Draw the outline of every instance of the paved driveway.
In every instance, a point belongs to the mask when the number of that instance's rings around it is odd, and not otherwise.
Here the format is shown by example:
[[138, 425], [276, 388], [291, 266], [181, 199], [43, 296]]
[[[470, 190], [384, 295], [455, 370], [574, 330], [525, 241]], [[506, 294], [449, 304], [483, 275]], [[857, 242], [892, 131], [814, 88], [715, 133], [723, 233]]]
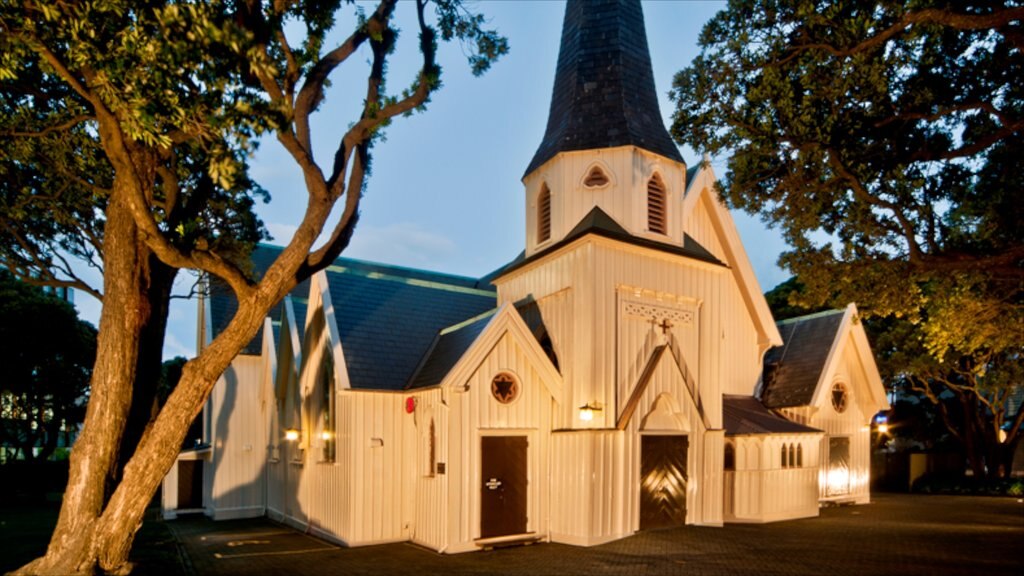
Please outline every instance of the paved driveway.
[[592, 548], [548, 544], [447, 556], [439, 555], [407, 543], [345, 549], [264, 520], [216, 522], [198, 518], [176, 520], [168, 524], [181, 543], [194, 572], [201, 576], [234, 574], [259, 575], [304, 574], [314, 575], [355, 574], [511, 574], [651, 574], [710, 575], [743, 574], [776, 575], [905, 575], [1024, 574], [1024, 501], [1009, 498], [879, 495], [871, 505], [824, 508], [818, 518], [763, 525], [728, 525], [723, 528], [688, 527], [640, 533], [624, 540]]

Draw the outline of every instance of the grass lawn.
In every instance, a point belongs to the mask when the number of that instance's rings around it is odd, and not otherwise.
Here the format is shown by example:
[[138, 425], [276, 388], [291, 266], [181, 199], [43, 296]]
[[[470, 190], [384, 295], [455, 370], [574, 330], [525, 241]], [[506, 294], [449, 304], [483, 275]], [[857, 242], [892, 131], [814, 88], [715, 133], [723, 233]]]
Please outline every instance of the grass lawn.
[[[45, 502], [34, 505], [7, 505], [0, 507], [0, 541], [3, 552], [0, 556], [0, 575], [18, 568], [34, 558], [44, 553], [58, 515], [58, 503]], [[132, 573], [162, 576], [177, 576], [185, 573], [175, 540], [164, 522], [158, 519], [158, 511], [151, 509], [136, 537], [130, 559], [135, 565]]]

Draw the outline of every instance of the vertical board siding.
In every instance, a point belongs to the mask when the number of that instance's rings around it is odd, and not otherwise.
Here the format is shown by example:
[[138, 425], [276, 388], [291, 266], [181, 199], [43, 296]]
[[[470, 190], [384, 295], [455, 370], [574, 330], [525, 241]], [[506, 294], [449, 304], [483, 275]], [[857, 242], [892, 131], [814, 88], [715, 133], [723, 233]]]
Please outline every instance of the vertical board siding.
[[[448, 485], [453, 471], [449, 449], [451, 440], [450, 427], [451, 408], [442, 400], [442, 392], [439, 388], [420, 393], [417, 397], [416, 416], [416, 464], [411, 472], [413, 490], [409, 491], [413, 498], [412, 507], [413, 512], [412, 541], [435, 550], [442, 550], [447, 544], [446, 526], [449, 511], [447, 492]], [[424, 455], [420, 452], [427, 448], [421, 443], [429, 436], [429, 427], [432, 419], [434, 423], [436, 460], [433, 475], [429, 475], [423, 464]], [[437, 472], [437, 463], [443, 463], [446, 469], [444, 473]]]
[[[725, 253], [709, 216], [706, 199], [702, 199], [692, 210], [683, 224], [684, 232], [692, 237], [698, 243], [720, 260], [725, 262]], [[690, 194], [699, 194], [701, 190], [692, 190]]]
[[[638, 463], [639, 442], [627, 442], [628, 432], [613, 430], [581, 431], [557, 431], [551, 435], [551, 536], [554, 541], [579, 545], [592, 545], [623, 537], [635, 531], [638, 520], [639, 475], [630, 464], [635, 458]], [[627, 484], [635, 480], [636, 490]]]
[[[524, 179], [528, 201], [526, 222], [527, 230], [527, 256], [557, 242], [567, 234], [595, 207], [599, 207], [631, 233], [681, 245], [682, 233], [681, 212], [686, 166], [631, 146], [562, 153]], [[659, 174], [666, 190], [666, 210], [667, 234], [648, 233], [647, 210], [647, 183], [654, 174]], [[541, 188], [545, 183], [550, 188], [552, 204], [550, 241], [537, 243], [537, 202]], [[596, 187], [585, 187], [583, 183], [586, 176], [596, 164], [611, 180], [607, 185]]]
[[[736, 437], [736, 471], [726, 473], [726, 511], [723, 519], [728, 522], [748, 522], [759, 523], [814, 516], [818, 514], [818, 460], [816, 456], [820, 437], [815, 435], [760, 435]], [[781, 458], [781, 448], [795, 443], [802, 447], [803, 465], [799, 467], [784, 467]]]
[[[549, 511], [548, 468], [552, 399], [548, 389], [515, 338], [505, 333], [463, 386], [457, 383], [449, 394], [450, 418], [447, 424], [447, 464], [448, 500], [445, 504], [448, 517], [447, 546], [455, 550], [472, 549], [474, 540], [480, 538], [480, 489], [482, 482], [480, 467], [480, 436], [485, 435], [524, 435], [528, 441], [528, 483], [527, 530], [539, 534], [547, 534]], [[519, 383], [519, 396], [509, 404], [500, 404], [491, 393], [491, 381], [500, 372], [512, 373]]]
[[[630, 421], [626, 431], [631, 432], [629, 440], [636, 460], [631, 468], [631, 478], [627, 481], [629, 486], [629, 502], [639, 503], [639, 458], [641, 433], [676, 433], [689, 435], [689, 444], [687, 468], [687, 524], [705, 524], [703, 484], [709, 473], [705, 468], [706, 428], [672, 355], [664, 354], [661, 359], [646, 389], [642, 395], [636, 412]], [[659, 429], [643, 428], [646, 416], [654, 410], [656, 402], [662, 396], [669, 398], [684, 426], [680, 429]], [[639, 527], [639, 512], [635, 510], [630, 521], [634, 531]]]
[[265, 471], [266, 421], [262, 418], [252, 416], [262, 414], [260, 387], [263, 381], [264, 365], [261, 356], [237, 356], [215, 387], [211, 395], [212, 422], [216, 423], [210, 435], [213, 446], [212, 460], [204, 465], [204, 488], [210, 496], [207, 505], [211, 507], [214, 518], [258, 516], [263, 514], [265, 503]]

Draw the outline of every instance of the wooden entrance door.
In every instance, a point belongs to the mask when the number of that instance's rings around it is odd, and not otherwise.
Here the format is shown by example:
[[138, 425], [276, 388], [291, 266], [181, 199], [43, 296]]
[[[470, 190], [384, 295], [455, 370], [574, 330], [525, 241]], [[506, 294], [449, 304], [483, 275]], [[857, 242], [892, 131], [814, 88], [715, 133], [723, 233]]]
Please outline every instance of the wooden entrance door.
[[835, 496], [848, 494], [850, 490], [850, 439], [846, 437], [829, 437], [829, 468], [827, 477], [826, 496]]
[[527, 529], [527, 456], [528, 442], [526, 436], [486, 436], [481, 438], [481, 538], [485, 538], [525, 533]]
[[641, 436], [641, 479], [640, 502], [640, 530], [679, 526], [685, 525], [686, 517], [687, 462], [688, 448], [688, 437], [684, 435], [657, 435], [655, 436]]
[[202, 508], [203, 460], [180, 460], [178, 464], [178, 503], [177, 508], [182, 510]]

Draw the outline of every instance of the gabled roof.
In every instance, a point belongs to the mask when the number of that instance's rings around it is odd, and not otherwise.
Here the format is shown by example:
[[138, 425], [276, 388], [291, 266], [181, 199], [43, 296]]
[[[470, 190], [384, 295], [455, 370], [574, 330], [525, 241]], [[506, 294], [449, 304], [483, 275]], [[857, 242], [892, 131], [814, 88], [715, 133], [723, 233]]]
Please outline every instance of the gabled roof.
[[[210, 325], [213, 331], [208, 335], [211, 339], [223, 331], [234, 316], [238, 308], [237, 301], [231, 288], [218, 278], [214, 277], [210, 282], [208, 298], [210, 315]], [[251, 254], [253, 277], [259, 280], [282, 251], [281, 247], [259, 244]], [[254, 337], [239, 353], [245, 355], [260, 355], [262, 350], [263, 326]], [[308, 278], [289, 293], [297, 301], [305, 302], [310, 290], [310, 284]], [[282, 318], [282, 305], [279, 301], [267, 314], [276, 322]], [[304, 313], [299, 321], [304, 322]]]
[[640, 0], [569, 0], [566, 8], [548, 122], [544, 137], [525, 174], [530, 173], [561, 152], [633, 145], [681, 163], [682, 158], [661, 119], [647, 42]]
[[418, 369], [405, 388], [412, 389], [439, 385], [459, 360], [482, 333], [497, 309], [493, 309], [481, 315], [441, 331]]
[[724, 252], [725, 265], [731, 269], [745, 306], [760, 336], [758, 343], [766, 349], [772, 345], [781, 345], [782, 341], [745, 249], [731, 215], [715, 193], [715, 175], [708, 160], [698, 164], [687, 171], [686, 193], [683, 202], [682, 219], [684, 223], [702, 202], [705, 206], [713, 229]]
[[616, 221], [599, 207], [594, 207], [562, 240], [528, 257], [523, 253], [505, 267], [493, 273], [490, 278], [496, 278], [540, 259], [560, 249], [585, 236], [592, 234], [634, 245], [694, 259], [719, 266], [726, 266], [689, 235], [684, 235], [683, 246], [664, 243], [632, 235]]
[[726, 435], [731, 436], [740, 435], [812, 433], [820, 433], [823, 431], [790, 421], [771, 412], [762, 403], [752, 396], [730, 395], [722, 395], [723, 422]]
[[442, 330], [492, 309], [496, 303], [496, 294], [493, 289], [481, 289], [477, 279], [346, 259], [340, 259], [325, 270], [331, 306], [351, 389], [401, 390], [409, 383]]
[[812, 401], [844, 317], [844, 310], [832, 310], [786, 320], [777, 323], [784, 342], [782, 346], [773, 347], [765, 356], [761, 399], [768, 408], [778, 408], [811, 405]]

